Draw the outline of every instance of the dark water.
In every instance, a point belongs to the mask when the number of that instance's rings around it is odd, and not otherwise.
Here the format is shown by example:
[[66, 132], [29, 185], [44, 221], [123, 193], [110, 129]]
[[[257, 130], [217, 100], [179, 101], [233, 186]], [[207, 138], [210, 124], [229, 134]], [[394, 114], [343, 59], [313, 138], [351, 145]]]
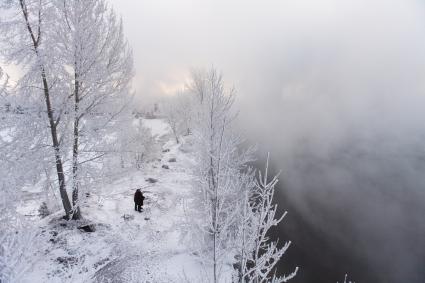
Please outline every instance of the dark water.
[[355, 148], [335, 152], [325, 158], [319, 157], [312, 152], [301, 150], [296, 154], [281, 156], [271, 156], [275, 163], [274, 169], [278, 168], [283, 170], [276, 192], [280, 212], [288, 211], [288, 215], [277, 229], [272, 231], [272, 237], [292, 241], [291, 246], [280, 262], [278, 269], [278, 273], [288, 273], [298, 265], [300, 269], [298, 274], [291, 282], [295, 283], [320, 282], [342, 282], [345, 274], [349, 273], [349, 279], [356, 282], [425, 283], [425, 158], [420, 154], [412, 154], [412, 148], [402, 149], [392, 156], [378, 150], [368, 152], [360, 151]]
[[[282, 213], [285, 208], [289, 213], [285, 219], [278, 228], [272, 231], [273, 237], [282, 240], [291, 240], [292, 244], [289, 249], [280, 262], [278, 269], [280, 273], [287, 274], [298, 265], [300, 269], [297, 275], [291, 282], [334, 282], [341, 281], [346, 273], [349, 273], [351, 278], [355, 278], [357, 282], [379, 282], [374, 274], [369, 269], [367, 262], [359, 257], [355, 257], [351, 252], [351, 248], [346, 247], [332, 237], [329, 230], [326, 231], [319, 226], [313, 223], [308, 219], [309, 215], [305, 215], [281, 192], [282, 184], [277, 193], [277, 198], [279, 201], [279, 212]], [[335, 221], [336, 216], [326, 214], [321, 207], [316, 207], [318, 213], [309, 216], [314, 219], [320, 214], [324, 218], [328, 218], [328, 223], [335, 230], [344, 230], [344, 220]]]

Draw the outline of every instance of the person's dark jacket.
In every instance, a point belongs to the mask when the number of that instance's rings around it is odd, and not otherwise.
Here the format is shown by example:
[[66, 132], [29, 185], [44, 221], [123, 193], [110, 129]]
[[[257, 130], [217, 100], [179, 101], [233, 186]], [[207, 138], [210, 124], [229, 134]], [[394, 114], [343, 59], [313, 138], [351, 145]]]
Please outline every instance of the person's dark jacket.
[[143, 205], [143, 202], [145, 198], [140, 190], [141, 189], [137, 189], [134, 195], [134, 201], [136, 205]]

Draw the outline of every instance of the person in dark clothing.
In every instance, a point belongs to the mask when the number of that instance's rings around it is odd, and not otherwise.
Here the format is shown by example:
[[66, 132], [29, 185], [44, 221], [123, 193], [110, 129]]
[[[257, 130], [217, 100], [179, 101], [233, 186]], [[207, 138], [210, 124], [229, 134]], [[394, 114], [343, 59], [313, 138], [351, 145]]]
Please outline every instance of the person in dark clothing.
[[135, 209], [137, 211], [141, 212], [142, 210], [143, 202], [145, 198], [140, 190], [141, 189], [137, 189], [134, 195]]

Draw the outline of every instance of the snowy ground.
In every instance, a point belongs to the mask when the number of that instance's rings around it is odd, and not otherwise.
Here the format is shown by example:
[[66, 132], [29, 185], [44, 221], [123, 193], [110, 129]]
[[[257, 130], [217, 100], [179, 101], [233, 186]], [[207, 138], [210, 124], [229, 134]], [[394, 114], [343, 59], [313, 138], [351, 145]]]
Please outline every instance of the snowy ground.
[[[202, 268], [180, 239], [185, 227], [184, 206], [191, 196], [191, 180], [190, 169], [193, 164], [190, 154], [181, 150], [179, 145], [175, 144], [170, 134], [168, 125], [161, 120], [146, 120], [145, 125], [150, 128], [157, 142], [161, 144], [164, 151], [160, 159], [146, 165], [144, 169], [127, 172], [110, 183], [103, 186], [101, 190], [91, 192], [82, 210], [87, 222], [96, 224], [96, 232], [90, 233], [82, 232], [76, 228], [77, 223], [60, 220], [60, 213], [41, 219], [35, 219], [39, 232], [39, 236], [34, 244], [34, 264], [26, 274], [22, 282], [183, 282], [188, 280], [196, 282]], [[134, 211], [133, 194], [136, 188], [141, 188], [146, 198], [143, 213]], [[27, 200], [21, 211], [28, 213], [35, 210], [34, 201]], [[148, 177], [156, 179], [156, 183], [147, 182]], [[161, 165], [168, 165], [170, 169], [164, 169]], [[170, 158], [175, 158], [177, 162], [170, 162]]]

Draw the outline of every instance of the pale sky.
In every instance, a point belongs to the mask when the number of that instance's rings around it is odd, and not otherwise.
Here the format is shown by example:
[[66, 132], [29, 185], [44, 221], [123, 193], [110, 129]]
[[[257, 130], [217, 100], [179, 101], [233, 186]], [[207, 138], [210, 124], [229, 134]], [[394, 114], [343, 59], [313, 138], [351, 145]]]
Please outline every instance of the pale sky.
[[[183, 86], [191, 67], [208, 67], [213, 65], [223, 72], [226, 80], [239, 90], [239, 95], [252, 98], [267, 95], [278, 96], [295, 88], [300, 92], [300, 76], [309, 76], [322, 81], [340, 75], [340, 71], [349, 76], [366, 72], [374, 73], [400, 67], [409, 67], [416, 62], [423, 62], [425, 8], [422, 1], [390, 0], [268, 0], [260, 1], [238, 0], [111, 0], [113, 7], [123, 17], [126, 34], [134, 50], [137, 72], [135, 83], [139, 95], [149, 95], [175, 91]], [[406, 57], [404, 62], [398, 62], [400, 56]]]

